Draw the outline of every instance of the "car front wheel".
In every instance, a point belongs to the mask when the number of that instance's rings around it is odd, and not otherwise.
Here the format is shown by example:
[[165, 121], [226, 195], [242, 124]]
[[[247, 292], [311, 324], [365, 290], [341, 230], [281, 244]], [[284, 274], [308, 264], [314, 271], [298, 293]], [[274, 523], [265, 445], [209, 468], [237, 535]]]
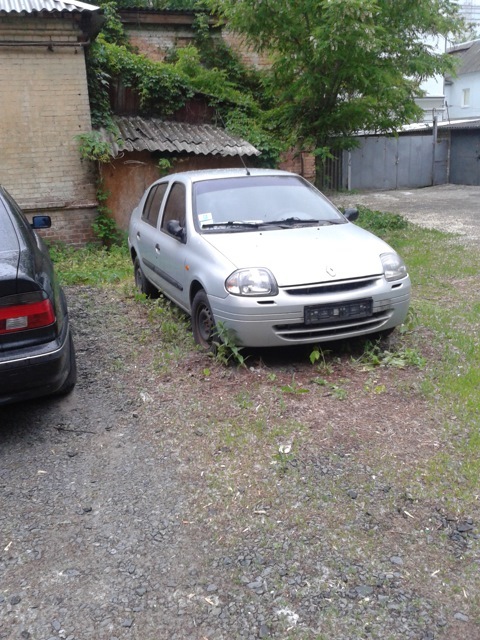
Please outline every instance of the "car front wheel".
[[213, 314], [206, 294], [204, 290], [198, 291], [193, 300], [191, 317], [193, 337], [196, 343], [205, 351], [210, 352], [214, 352], [216, 348], [214, 340], [217, 334]]

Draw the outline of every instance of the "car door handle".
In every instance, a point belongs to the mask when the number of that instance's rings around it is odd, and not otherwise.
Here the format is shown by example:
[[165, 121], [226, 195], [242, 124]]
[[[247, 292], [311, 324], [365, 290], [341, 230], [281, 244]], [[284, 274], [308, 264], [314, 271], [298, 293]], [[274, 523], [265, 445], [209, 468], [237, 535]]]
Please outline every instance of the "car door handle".
[[156, 253], [159, 253], [160, 251], [160, 247], [158, 243], [155, 245], [155, 249]]
[[138, 231], [137, 230], [136, 236], [137, 240], [139, 240], [141, 236], [140, 232]]

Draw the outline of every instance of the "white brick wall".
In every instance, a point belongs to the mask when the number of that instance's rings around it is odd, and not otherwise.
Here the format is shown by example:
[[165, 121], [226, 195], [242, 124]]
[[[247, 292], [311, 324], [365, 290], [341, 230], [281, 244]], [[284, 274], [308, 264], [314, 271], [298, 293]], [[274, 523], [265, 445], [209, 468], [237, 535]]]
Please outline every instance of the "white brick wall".
[[90, 204], [95, 201], [95, 179], [91, 164], [81, 161], [75, 136], [91, 130], [84, 52], [82, 47], [53, 47], [53, 51], [48, 50], [48, 41], [76, 42], [80, 31], [72, 18], [58, 19], [35, 17], [15, 17], [0, 17], [0, 40], [46, 42], [45, 46], [32, 46], [0, 47], [0, 181], [21, 204], [58, 207]]

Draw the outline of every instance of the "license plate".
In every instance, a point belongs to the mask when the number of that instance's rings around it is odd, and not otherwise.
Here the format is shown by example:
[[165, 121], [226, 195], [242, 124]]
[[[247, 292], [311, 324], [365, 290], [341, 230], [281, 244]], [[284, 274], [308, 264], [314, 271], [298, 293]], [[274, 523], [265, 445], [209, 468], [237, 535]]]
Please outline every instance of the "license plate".
[[310, 325], [317, 324], [354, 319], [364, 318], [372, 315], [372, 299], [365, 299], [339, 304], [334, 304], [310, 306], [305, 307], [304, 312], [304, 321], [306, 325]]

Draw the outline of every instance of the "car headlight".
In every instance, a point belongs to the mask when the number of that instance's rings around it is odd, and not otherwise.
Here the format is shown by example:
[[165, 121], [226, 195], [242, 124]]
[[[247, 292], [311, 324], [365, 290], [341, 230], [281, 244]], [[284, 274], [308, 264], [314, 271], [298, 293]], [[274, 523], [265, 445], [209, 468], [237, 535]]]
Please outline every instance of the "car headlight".
[[272, 296], [278, 294], [278, 287], [274, 277], [268, 269], [262, 268], [250, 268], [237, 270], [228, 277], [225, 283], [226, 290], [233, 295], [246, 296]]
[[401, 257], [397, 253], [391, 252], [393, 253], [385, 253], [380, 256], [382, 263], [385, 277], [387, 281], [393, 281], [407, 277], [407, 270], [405, 265]]

